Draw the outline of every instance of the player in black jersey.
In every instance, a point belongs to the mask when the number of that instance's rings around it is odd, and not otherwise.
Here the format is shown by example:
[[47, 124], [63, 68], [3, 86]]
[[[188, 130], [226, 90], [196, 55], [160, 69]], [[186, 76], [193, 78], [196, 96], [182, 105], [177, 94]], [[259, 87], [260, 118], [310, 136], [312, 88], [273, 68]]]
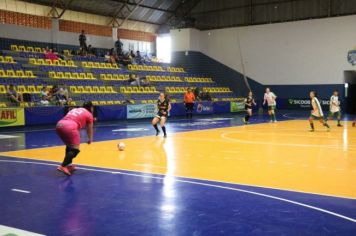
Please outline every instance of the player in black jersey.
[[245, 109], [247, 114], [245, 116], [242, 120], [243, 120], [244, 124], [248, 124], [249, 120], [252, 115], [252, 110], [253, 106], [256, 106], [256, 104], [253, 97], [253, 93], [250, 91], [244, 101], [245, 101]]
[[152, 123], [152, 124], [156, 131], [156, 136], [158, 136], [160, 132], [157, 125], [159, 121], [165, 138], [166, 137], [167, 137], [165, 125], [168, 115], [168, 114], [171, 109], [171, 105], [166, 95], [167, 94], [162, 93], [161, 92], [158, 100], [157, 103], [157, 111], [158, 109], [157, 115], [153, 118]]

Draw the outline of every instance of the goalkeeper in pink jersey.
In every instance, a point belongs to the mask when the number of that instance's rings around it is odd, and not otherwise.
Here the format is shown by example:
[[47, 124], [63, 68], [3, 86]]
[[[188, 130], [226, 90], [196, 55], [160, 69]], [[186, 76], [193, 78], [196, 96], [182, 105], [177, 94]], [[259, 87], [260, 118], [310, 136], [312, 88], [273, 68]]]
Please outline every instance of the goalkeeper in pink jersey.
[[84, 103], [82, 108], [76, 108], [69, 111], [67, 115], [58, 122], [56, 126], [56, 131], [58, 135], [66, 146], [64, 159], [61, 165], [56, 169], [67, 175], [71, 175], [71, 174], [76, 168], [72, 164], [73, 159], [79, 154], [80, 138], [80, 129], [84, 128], [86, 127], [88, 139], [87, 143], [90, 144], [93, 140], [93, 123], [94, 119], [92, 114], [94, 109], [92, 102], [89, 101]]

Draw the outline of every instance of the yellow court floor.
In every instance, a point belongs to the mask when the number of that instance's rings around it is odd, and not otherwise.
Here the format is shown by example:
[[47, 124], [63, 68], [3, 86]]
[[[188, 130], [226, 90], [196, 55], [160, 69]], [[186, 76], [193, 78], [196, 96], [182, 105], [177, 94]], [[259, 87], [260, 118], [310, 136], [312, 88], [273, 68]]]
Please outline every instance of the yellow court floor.
[[[350, 123], [345, 123], [343, 128], [336, 127], [333, 122], [331, 132], [327, 132], [317, 123], [315, 133], [308, 132], [308, 121], [282, 121], [274, 124], [259, 124], [253, 125], [185, 132], [170, 134], [166, 140], [161, 137], [149, 136], [122, 140], [126, 145], [125, 151], [119, 152], [117, 148], [118, 140], [96, 142], [90, 145], [83, 144], [79, 156], [75, 159], [75, 163], [90, 166], [129, 170], [150, 173], [162, 174], [258, 186], [346, 197], [356, 198], [356, 128], [352, 128]], [[62, 161], [64, 150], [63, 146], [0, 153], [1, 155], [51, 161]]]

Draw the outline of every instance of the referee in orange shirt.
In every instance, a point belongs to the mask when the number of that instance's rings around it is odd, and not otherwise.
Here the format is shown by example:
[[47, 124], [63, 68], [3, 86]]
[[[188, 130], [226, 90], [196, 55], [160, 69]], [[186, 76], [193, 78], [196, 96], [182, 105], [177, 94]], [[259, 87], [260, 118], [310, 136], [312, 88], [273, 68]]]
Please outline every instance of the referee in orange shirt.
[[186, 93], [184, 95], [184, 101], [186, 109], [186, 117], [191, 119], [193, 115], [194, 104], [195, 100], [195, 96], [194, 94], [190, 88], [188, 88]]

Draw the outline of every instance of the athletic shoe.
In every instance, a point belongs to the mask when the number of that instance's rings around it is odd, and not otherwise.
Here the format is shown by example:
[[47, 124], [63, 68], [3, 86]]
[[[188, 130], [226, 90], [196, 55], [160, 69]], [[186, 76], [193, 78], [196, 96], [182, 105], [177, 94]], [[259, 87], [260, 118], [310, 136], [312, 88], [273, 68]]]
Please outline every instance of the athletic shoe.
[[316, 130], [312, 129], [309, 129], [309, 132], [314, 132]]
[[69, 165], [68, 167], [67, 165], [67, 169], [71, 172], [73, 172], [77, 170], [77, 167], [73, 165]]
[[156, 131], [156, 135], [157, 137], [160, 133], [160, 131]]
[[247, 123], [245, 118], [242, 118], [243, 123], [246, 125]]
[[341, 124], [337, 124], [338, 127], [342, 127], [342, 125]]
[[167, 138], [167, 134], [163, 134], [165, 135], [162, 137]]
[[71, 175], [70, 170], [69, 171], [68, 167], [59, 166], [58, 168], [57, 166], [57, 170], [64, 173], [65, 174], [69, 176]]
[[273, 123], [273, 120], [268, 121], [271, 123]]
[[355, 127], [356, 123], [355, 121], [354, 123], [353, 121], [352, 126]]
[[272, 121], [275, 123], [277, 123], [277, 120]]

